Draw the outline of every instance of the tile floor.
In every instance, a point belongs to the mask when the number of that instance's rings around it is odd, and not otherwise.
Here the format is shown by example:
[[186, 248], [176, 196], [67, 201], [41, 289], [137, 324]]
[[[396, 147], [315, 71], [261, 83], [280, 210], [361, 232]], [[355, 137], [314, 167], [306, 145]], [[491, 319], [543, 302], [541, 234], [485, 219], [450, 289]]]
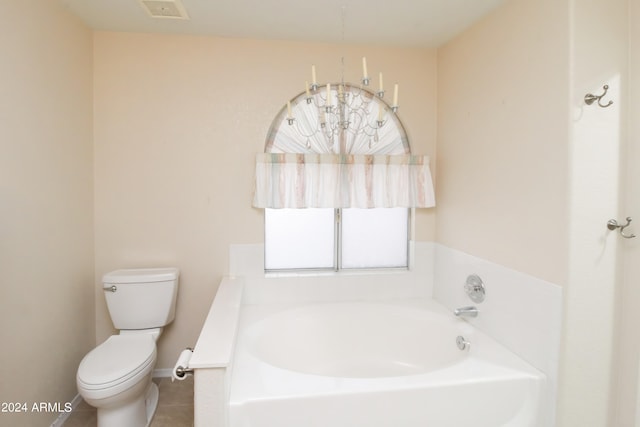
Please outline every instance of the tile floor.
[[[183, 381], [176, 381], [172, 383], [170, 378], [154, 378], [154, 382], [158, 385], [160, 393], [158, 407], [150, 427], [193, 427], [193, 376], [190, 376]], [[76, 407], [62, 427], [96, 427], [97, 423], [96, 409], [83, 402]]]

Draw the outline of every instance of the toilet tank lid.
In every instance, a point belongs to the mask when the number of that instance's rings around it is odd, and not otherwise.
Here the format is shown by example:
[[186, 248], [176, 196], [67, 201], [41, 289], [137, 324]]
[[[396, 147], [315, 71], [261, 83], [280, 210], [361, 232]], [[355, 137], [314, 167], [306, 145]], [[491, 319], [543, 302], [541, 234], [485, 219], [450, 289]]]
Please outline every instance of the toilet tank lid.
[[110, 272], [103, 276], [103, 283], [115, 284], [130, 283], [146, 283], [167, 281], [176, 280], [179, 275], [179, 270], [176, 268], [142, 268], [140, 269], [121, 269]]

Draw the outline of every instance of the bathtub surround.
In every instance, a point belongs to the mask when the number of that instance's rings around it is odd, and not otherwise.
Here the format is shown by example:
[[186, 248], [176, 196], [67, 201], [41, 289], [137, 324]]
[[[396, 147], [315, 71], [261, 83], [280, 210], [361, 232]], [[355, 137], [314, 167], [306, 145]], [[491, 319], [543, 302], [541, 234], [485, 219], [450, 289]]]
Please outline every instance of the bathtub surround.
[[[468, 320], [527, 361], [553, 378], [557, 378], [559, 358], [558, 351], [561, 339], [562, 305], [562, 288], [557, 285], [442, 245], [435, 244], [434, 283], [433, 298], [453, 311], [457, 307], [473, 305], [478, 308], [478, 316]], [[471, 301], [463, 289], [469, 273], [477, 274], [483, 281], [486, 291], [485, 301], [478, 303]]]
[[242, 304], [270, 304], [304, 302], [326, 302], [349, 301], [361, 299], [426, 298], [431, 296], [433, 287], [433, 244], [428, 244], [411, 242], [411, 270], [381, 270], [367, 273], [366, 271], [309, 273], [301, 272], [271, 273], [264, 275], [264, 244], [231, 245], [229, 275], [245, 278]]
[[[214, 302], [194, 352], [199, 364], [204, 369], [200, 381], [196, 369], [196, 387], [207, 398], [196, 404], [196, 427], [224, 425], [204, 421], [227, 409], [223, 404], [228, 402], [233, 343], [241, 294], [243, 307], [281, 307], [318, 302], [361, 302], [422, 300], [432, 298], [449, 309], [451, 317], [454, 307], [471, 304], [463, 289], [467, 275], [477, 273], [485, 282], [487, 293], [486, 301], [478, 304], [479, 316], [471, 321], [478, 328], [547, 376], [539, 427], [550, 427], [554, 425], [555, 402], [558, 368], [562, 307], [562, 291], [558, 286], [485, 260], [431, 242], [412, 242], [412, 268], [408, 271], [387, 271], [374, 273], [352, 272], [313, 274], [307, 273], [265, 274], [263, 270], [263, 246], [259, 244], [230, 246], [230, 276], [221, 283], [222, 294]], [[217, 349], [225, 349], [216, 356], [210, 349]]]
[[[451, 310], [466, 305], [475, 305], [478, 310], [478, 316], [467, 320], [472, 324], [547, 375], [548, 383], [544, 393], [545, 419], [541, 420], [541, 426], [554, 426], [561, 338], [562, 312], [562, 287], [486, 260], [437, 244], [435, 250], [433, 298]], [[486, 289], [486, 299], [481, 303], [473, 303], [464, 291], [464, 285], [469, 272], [479, 275]]]

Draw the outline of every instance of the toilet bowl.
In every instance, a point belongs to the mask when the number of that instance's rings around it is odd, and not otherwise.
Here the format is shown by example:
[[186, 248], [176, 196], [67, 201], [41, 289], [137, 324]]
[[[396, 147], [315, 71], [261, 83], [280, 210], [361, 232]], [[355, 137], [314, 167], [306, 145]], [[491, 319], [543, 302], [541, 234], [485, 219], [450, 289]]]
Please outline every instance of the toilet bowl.
[[[151, 380], [157, 353], [155, 343], [151, 335], [116, 335], [112, 336], [85, 356], [78, 369], [77, 378], [77, 385], [80, 394], [88, 404], [101, 410], [99, 425], [104, 426], [116, 425], [123, 426], [147, 426], [157, 404], [157, 387]], [[155, 402], [151, 401], [150, 411], [147, 411], [147, 399], [152, 398], [155, 394]]]
[[[79, 365], [76, 377], [78, 392], [88, 404], [97, 408], [98, 427], [148, 427], [154, 415], [159, 395], [158, 386], [151, 380], [157, 357], [156, 341], [161, 334], [162, 327], [173, 320], [176, 290], [171, 288], [177, 285], [178, 272], [174, 269], [147, 270], [121, 270], [111, 273], [103, 278], [105, 292], [118, 295], [107, 295], [108, 306], [115, 325], [128, 328], [122, 329], [118, 335], [113, 335], [86, 355]], [[154, 325], [159, 326], [140, 329], [131, 329], [135, 325], [147, 326]]]

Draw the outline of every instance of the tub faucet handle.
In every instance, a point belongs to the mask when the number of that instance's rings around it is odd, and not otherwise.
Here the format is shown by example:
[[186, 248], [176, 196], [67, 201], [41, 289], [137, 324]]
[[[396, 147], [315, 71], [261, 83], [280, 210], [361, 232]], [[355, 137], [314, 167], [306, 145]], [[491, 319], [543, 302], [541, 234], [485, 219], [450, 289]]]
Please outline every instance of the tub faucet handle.
[[464, 290], [472, 301], [476, 303], [480, 303], [484, 301], [486, 293], [483, 281], [478, 275], [472, 274], [467, 277], [466, 282], [464, 286]]

